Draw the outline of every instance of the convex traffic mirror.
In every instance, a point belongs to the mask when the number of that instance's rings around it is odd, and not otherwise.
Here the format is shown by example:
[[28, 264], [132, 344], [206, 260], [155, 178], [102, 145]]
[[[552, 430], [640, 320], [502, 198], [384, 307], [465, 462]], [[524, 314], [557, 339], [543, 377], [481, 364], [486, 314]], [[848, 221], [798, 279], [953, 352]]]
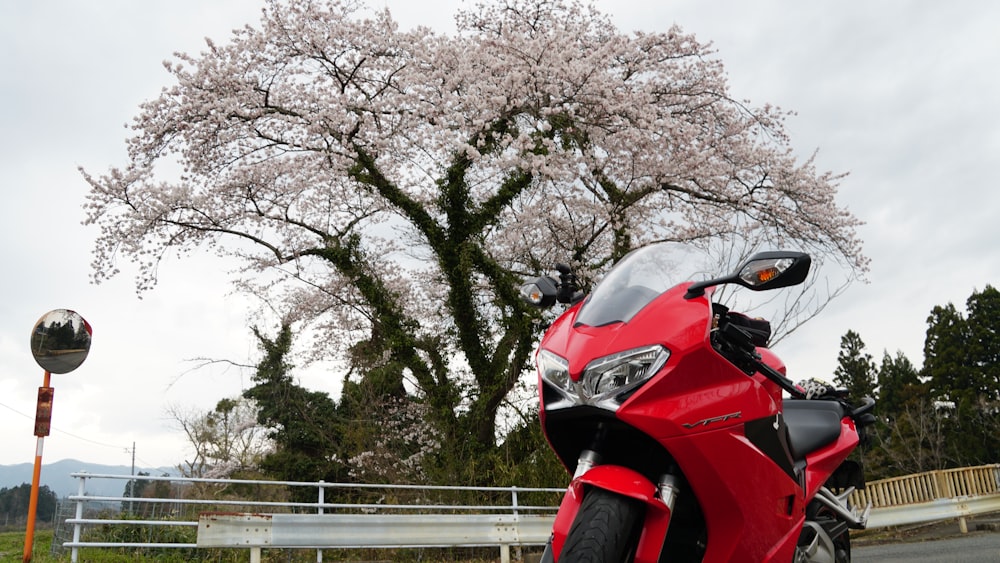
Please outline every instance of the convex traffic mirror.
[[92, 329], [85, 319], [74, 311], [66, 309], [57, 309], [47, 313], [40, 318], [32, 331], [30, 345], [34, 359], [42, 369], [54, 374], [63, 374], [73, 371], [84, 362], [90, 350]]

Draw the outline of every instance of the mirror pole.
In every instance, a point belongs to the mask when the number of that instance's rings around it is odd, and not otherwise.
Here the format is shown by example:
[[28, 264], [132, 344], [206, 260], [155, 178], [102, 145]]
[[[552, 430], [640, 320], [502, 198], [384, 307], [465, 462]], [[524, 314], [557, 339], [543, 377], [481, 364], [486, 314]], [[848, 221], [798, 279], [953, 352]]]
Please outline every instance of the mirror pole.
[[[50, 384], [51, 380], [51, 373], [46, 369], [43, 379], [43, 386], [39, 390], [40, 399], [36, 411], [36, 435], [37, 439], [31, 491], [29, 502], [23, 559], [23, 563], [31, 563], [32, 557], [35, 524], [36, 520], [44, 438], [48, 433], [48, 420], [46, 420], [45, 429], [39, 428], [38, 421], [43, 418], [49, 419], [51, 415], [51, 401], [52, 397]], [[48, 405], [43, 407], [42, 395], [48, 393]]]
[[[41, 467], [44, 439], [50, 432], [54, 390], [51, 386], [51, 373], [64, 374], [77, 369], [88, 356], [92, 335], [92, 328], [83, 317], [74, 311], [66, 309], [57, 309], [44, 314], [33, 327], [30, 342], [30, 349], [35, 360], [44, 371], [43, 385], [38, 390], [34, 433], [37, 439], [24, 548], [23, 563], [29, 563], [32, 559], [34, 534], [37, 512]], [[74, 547], [74, 561], [76, 552]]]

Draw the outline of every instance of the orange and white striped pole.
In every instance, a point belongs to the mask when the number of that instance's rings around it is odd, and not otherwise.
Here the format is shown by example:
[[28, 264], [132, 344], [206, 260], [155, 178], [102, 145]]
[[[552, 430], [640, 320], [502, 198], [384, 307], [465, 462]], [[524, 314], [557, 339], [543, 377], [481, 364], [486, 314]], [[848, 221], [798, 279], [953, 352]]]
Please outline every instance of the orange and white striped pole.
[[43, 386], [39, 388], [35, 424], [35, 434], [37, 438], [31, 493], [29, 504], [23, 559], [23, 563], [29, 563], [32, 559], [33, 542], [37, 511], [44, 438], [49, 435], [54, 391], [50, 384], [51, 374], [48, 370], [44, 372]]

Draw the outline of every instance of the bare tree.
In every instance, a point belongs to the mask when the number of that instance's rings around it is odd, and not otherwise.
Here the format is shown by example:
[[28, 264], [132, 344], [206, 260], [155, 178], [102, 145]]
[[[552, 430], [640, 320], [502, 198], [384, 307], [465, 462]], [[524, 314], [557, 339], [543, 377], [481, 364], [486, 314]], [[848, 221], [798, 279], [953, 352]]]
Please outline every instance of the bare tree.
[[186, 459], [178, 467], [184, 477], [226, 478], [235, 472], [256, 469], [261, 458], [270, 448], [265, 429], [258, 425], [256, 409], [251, 400], [240, 398], [220, 400], [214, 410], [206, 412], [186, 411], [177, 405], [168, 407], [168, 414], [184, 433], [193, 452], [191, 459]]
[[897, 416], [887, 424], [879, 425], [876, 435], [879, 454], [887, 460], [881, 464], [887, 468], [889, 476], [904, 475], [942, 469], [955, 466], [955, 460], [949, 447], [951, 426], [948, 418], [954, 414], [946, 406], [938, 405], [925, 397], [907, 402]]

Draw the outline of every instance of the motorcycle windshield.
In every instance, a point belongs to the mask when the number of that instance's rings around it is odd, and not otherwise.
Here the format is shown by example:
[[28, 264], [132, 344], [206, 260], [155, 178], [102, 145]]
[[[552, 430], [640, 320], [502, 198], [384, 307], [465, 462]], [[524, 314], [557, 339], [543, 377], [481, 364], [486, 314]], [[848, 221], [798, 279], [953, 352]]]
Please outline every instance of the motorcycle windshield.
[[673, 286], [670, 275], [674, 267], [669, 246], [665, 244], [655, 244], [633, 251], [619, 262], [597, 286], [581, 308], [576, 320], [576, 324], [596, 327], [619, 322], [627, 323], [641, 310], [665, 291]]

